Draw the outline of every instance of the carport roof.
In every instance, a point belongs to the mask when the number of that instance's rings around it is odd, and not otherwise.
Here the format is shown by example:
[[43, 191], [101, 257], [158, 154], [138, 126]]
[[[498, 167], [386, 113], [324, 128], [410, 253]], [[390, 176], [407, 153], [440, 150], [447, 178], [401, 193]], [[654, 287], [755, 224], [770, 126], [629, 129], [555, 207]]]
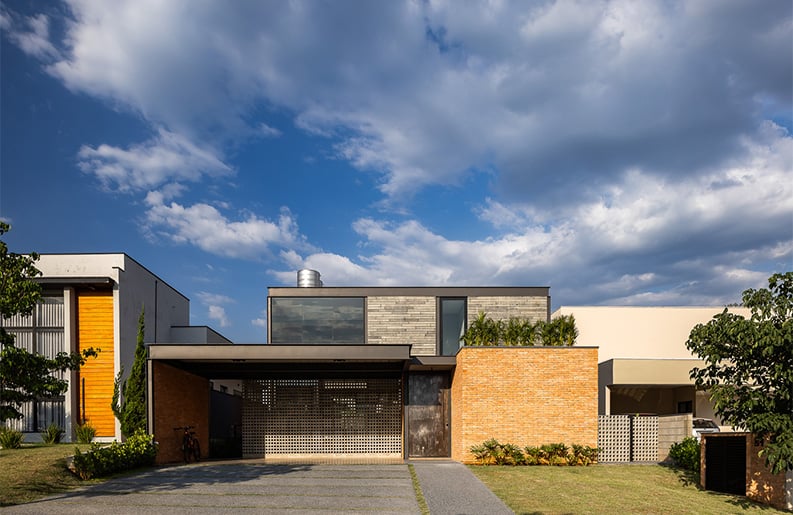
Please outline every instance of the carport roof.
[[328, 344], [324, 345], [282, 344], [220, 345], [202, 344], [198, 345], [176, 344], [152, 344], [148, 346], [150, 360], [160, 361], [208, 378], [250, 378], [277, 375], [290, 375], [312, 373], [364, 374], [401, 372], [410, 361], [410, 345], [348, 345]]

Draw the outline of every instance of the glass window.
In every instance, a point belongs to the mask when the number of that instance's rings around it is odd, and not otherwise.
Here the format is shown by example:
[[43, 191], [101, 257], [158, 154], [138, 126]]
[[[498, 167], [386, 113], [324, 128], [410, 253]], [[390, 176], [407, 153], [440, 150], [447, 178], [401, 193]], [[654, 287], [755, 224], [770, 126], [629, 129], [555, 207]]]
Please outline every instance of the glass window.
[[[50, 358], [65, 350], [64, 333], [64, 300], [62, 294], [54, 295], [45, 293], [31, 316], [15, 316], [8, 319], [0, 319], [0, 325], [15, 337], [14, 345], [28, 351], [38, 353]], [[43, 399], [24, 403], [20, 410], [24, 415], [22, 419], [6, 421], [11, 429], [27, 432], [42, 432], [51, 422], [65, 428], [65, 410], [64, 395], [50, 399]], [[67, 372], [54, 372], [53, 376], [62, 379], [66, 377]]]
[[460, 339], [463, 335], [466, 329], [466, 298], [440, 298], [440, 323], [441, 355], [455, 355], [459, 349], [461, 345]]
[[271, 329], [271, 343], [294, 343], [317, 344], [329, 343], [344, 344], [365, 344], [364, 298], [360, 297], [347, 298], [315, 297], [290, 298], [279, 297], [271, 299], [270, 325]]

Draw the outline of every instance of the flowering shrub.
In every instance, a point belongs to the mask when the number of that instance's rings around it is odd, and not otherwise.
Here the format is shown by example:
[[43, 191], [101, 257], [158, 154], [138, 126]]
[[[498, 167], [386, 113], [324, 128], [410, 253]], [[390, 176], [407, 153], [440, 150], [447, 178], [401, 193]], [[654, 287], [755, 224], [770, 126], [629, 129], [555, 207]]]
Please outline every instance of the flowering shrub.
[[154, 464], [157, 451], [157, 445], [152, 436], [139, 429], [123, 443], [115, 441], [106, 448], [97, 443], [93, 443], [91, 447], [86, 453], [82, 453], [76, 447], [73, 465], [76, 474], [82, 479], [88, 479], [105, 476], [116, 472]]

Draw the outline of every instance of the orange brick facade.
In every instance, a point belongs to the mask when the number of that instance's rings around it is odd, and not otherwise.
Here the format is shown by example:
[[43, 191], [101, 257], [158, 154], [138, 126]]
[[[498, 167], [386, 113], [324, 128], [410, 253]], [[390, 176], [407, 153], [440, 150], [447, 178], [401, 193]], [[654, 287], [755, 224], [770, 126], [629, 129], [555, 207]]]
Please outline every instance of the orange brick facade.
[[152, 361], [152, 375], [153, 431], [155, 438], [159, 443], [157, 464], [182, 461], [181, 443], [182, 433], [173, 430], [174, 427], [185, 426], [195, 426], [201, 449], [202, 457], [206, 457], [209, 449], [209, 419], [210, 385], [207, 379], [184, 371], [161, 362]]
[[473, 457], [469, 451], [470, 447], [491, 438], [521, 446], [563, 442], [569, 444], [597, 446], [597, 348], [576, 347], [466, 347], [458, 351], [452, 383], [452, 459], [467, 463], [473, 462]]

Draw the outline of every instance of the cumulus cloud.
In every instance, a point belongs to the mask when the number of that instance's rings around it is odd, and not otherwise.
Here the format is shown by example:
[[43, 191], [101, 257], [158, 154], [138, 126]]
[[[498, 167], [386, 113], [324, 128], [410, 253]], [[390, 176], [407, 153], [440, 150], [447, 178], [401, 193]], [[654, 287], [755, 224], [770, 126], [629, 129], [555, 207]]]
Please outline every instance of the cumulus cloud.
[[[399, 223], [361, 218], [353, 225], [368, 252], [353, 259], [329, 253], [283, 255], [283, 260], [294, 269], [306, 266], [320, 271], [327, 285], [551, 285], [553, 296], [567, 304], [593, 303], [632, 304], [724, 304], [739, 301], [738, 293], [748, 287], [763, 286], [768, 274], [756, 268], [786, 269], [793, 258], [793, 240], [790, 233], [793, 216], [793, 181], [789, 181], [793, 144], [785, 131], [773, 125], [763, 129], [767, 139], [761, 144], [747, 139], [744, 157], [721, 170], [676, 181], [633, 170], [591, 202], [561, 206], [558, 212], [543, 212], [530, 205], [507, 205], [491, 200], [477, 211], [481, 218], [504, 230], [503, 235], [479, 240], [451, 240], [413, 220]], [[294, 272], [283, 271], [277, 276], [286, 283], [293, 281]]]
[[170, 181], [184, 181], [195, 182], [207, 176], [212, 177], [231, 175], [234, 171], [211, 151], [197, 146], [182, 136], [164, 129], [159, 129], [156, 136], [142, 144], [134, 145], [124, 149], [104, 144], [95, 147], [83, 146], [78, 153], [79, 166], [82, 171], [96, 176], [105, 188], [122, 192], [136, 192], [160, 186]]
[[[488, 2], [467, 10], [449, 2], [395, 2], [344, 9], [336, 5], [262, 2], [230, 9], [214, 3], [134, 2], [135, 7], [71, 0], [72, 15], [60, 58], [47, 69], [73, 90], [108, 98], [142, 114], [147, 120], [194, 140], [225, 140], [249, 133], [275, 137], [281, 131], [264, 123], [251, 126], [247, 113], [261, 104], [282, 107], [293, 113], [298, 126], [333, 139], [338, 156], [355, 166], [382, 175], [381, 191], [396, 198], [432, 184], [454, 184], [473, 171], [498, 169], [497, 192], [513, 201], [530, 192], [550, 191], [539, 200], [569, 196], [568, 180], [596, 175], [614, 178], [633, 166], [650, 173], [679, 176], [722, 164], [737, 153], [736, 140], [756, 135], [759, 122], [790, 112], [791, 26], [789, 6], [778, 2], [758, 10], [750, 4], [719, 2], [683, 3], [613, 1], [585, 3], [562, 0], [542, 3]], [[47, 36], [41, 25], [32, 32]]]
[[228, 327], [230, 323], [224, 306], [235, 302], [233, 299], [225, 295], [203, 291], [199, 291], [197, 295], [199, 299], [207, 308], [207, 316], [210, 320], [214, 321], [221, 327]]
[[176, 243], [185, 243], [197, 246], [207, 252], [218, 255], [235, 258], [258, 259], [271, 253], [271, 247], [310, 248], [299, 233], [296, 221], [288, 209], [283, 209], [277, 221], [269, 221], [250, 214], [240, 221], [232, 221], [214, 206], [204, 203], [198, 203], [187, 206], [174, 202], [167, 203], [161, 192], [152, 191], [147, 194], [145, 202], [147, 206], [146, 223], [152, 231], [165, 237]]

